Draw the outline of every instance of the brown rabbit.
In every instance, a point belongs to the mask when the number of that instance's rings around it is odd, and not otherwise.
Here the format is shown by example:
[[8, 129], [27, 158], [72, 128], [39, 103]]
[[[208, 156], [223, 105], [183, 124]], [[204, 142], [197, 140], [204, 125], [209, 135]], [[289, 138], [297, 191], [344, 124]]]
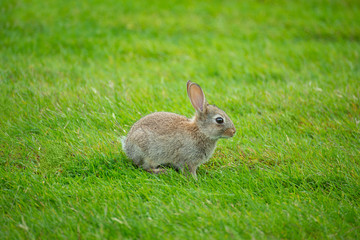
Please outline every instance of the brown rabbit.
[[170, 164], [181, 171], [187, 168], [196, 180], [196, 170], [200, 164], [207, 162], [215, 149], [217, 140], [221, 138], [230, 138], [235, 134], [236, 130], [233, 123], [224, 111], [213, 105], [209, 105], [201, 88], [198, 84], [187, 81], [187, 92], [191, 102], [196, 111], [195, 115], [191, 120], [185, 117], [174, 113], [162, 112], [156, 112], [148, 115], [142, 118], [133, 125], [126, 138], [123, 138], [123, 147], [126, 154], [135, 164], [152, 173], [159, 173], [165, 170], [157, 167], [161, 165]]

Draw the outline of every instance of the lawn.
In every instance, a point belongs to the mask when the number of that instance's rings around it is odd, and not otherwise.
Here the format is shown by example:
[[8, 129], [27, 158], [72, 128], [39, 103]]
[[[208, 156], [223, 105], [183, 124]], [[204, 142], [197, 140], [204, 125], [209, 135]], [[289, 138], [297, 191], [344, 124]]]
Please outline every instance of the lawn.
[[[264, 1], [126, 1], [112, 0], [72, 1], [9, 0], [0, 2], [0, 237], [4, 239], [360, 239], [360, 2], [340, 0]], [[215, 104], [227, 112], [238, 130], [232, 139], [220, 140], [212, 158], [198, 169], [198, 181], [171, 169], [162, 175], [152, 175], [134, 166], [122, 151], [120, 137], [125, 135], [136, 120], [154, 111], [168, 111], [191, 117], [194, 111], [186, 94], [186, 80], [200, 83], [210, 104]]]

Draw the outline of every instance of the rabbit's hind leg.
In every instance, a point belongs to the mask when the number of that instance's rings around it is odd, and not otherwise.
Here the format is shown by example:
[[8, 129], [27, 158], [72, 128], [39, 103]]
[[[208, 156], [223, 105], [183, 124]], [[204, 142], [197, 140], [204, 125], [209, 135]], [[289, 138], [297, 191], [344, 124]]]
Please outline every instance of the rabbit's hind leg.
[[141, 167], [146, 171], [150, 173], [157, 174], [165, 173], [166, 171], [165, 169], [161, 168], [159, 168], [159, 164], [154, 163], [154, 162], [147, 158], [146, 158], [144, 162]]
[[134, 144], [130, 144], [128, 143], [125, 148], [126, 155], [133, 161], [133, 163], [139, 167], [141, 167], [144, 163], [144, 155], [145, 155], [142, 150], [138, 146]]
[[153, 168], [151, 169], [146, 169], [144, 170], [150, 173], [157, 174], [167, 173], [166, 172], [166, 170], [161, 168]]

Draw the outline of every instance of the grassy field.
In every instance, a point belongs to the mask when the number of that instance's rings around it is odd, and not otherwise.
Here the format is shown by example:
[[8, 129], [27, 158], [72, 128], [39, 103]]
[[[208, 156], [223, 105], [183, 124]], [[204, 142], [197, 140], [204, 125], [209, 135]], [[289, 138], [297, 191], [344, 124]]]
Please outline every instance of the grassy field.
[[[8, 0], [0, 3], [0, 239], [153, 239], [360, 239], [360, 1], [156, 1], [72, 1]], [[232, 119], [237, 129], [235, 137], [229, 140], [221, 140], [212, 158], [198, 169], [198, 182], [169, 168], [167, 175], [152, 175], [133, 166], [121, 148], [120, 137], [126, 134], [134, 122], [146, 114], [157, 111], [169, 111], [192, 117], [193, 109], [186, 95], [186, 80], [198, 82], [203, 88], [209, 102], [223, 108]]]

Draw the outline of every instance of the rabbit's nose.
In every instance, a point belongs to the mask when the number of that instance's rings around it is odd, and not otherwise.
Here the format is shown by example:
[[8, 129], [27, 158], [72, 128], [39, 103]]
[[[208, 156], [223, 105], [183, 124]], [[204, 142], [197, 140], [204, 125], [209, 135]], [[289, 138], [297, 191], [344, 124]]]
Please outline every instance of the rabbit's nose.
[[227, 129], [224, 133], [225, 136], [229, 137], [233, 137], [236, 131], [235, 128], [231, 128]]

